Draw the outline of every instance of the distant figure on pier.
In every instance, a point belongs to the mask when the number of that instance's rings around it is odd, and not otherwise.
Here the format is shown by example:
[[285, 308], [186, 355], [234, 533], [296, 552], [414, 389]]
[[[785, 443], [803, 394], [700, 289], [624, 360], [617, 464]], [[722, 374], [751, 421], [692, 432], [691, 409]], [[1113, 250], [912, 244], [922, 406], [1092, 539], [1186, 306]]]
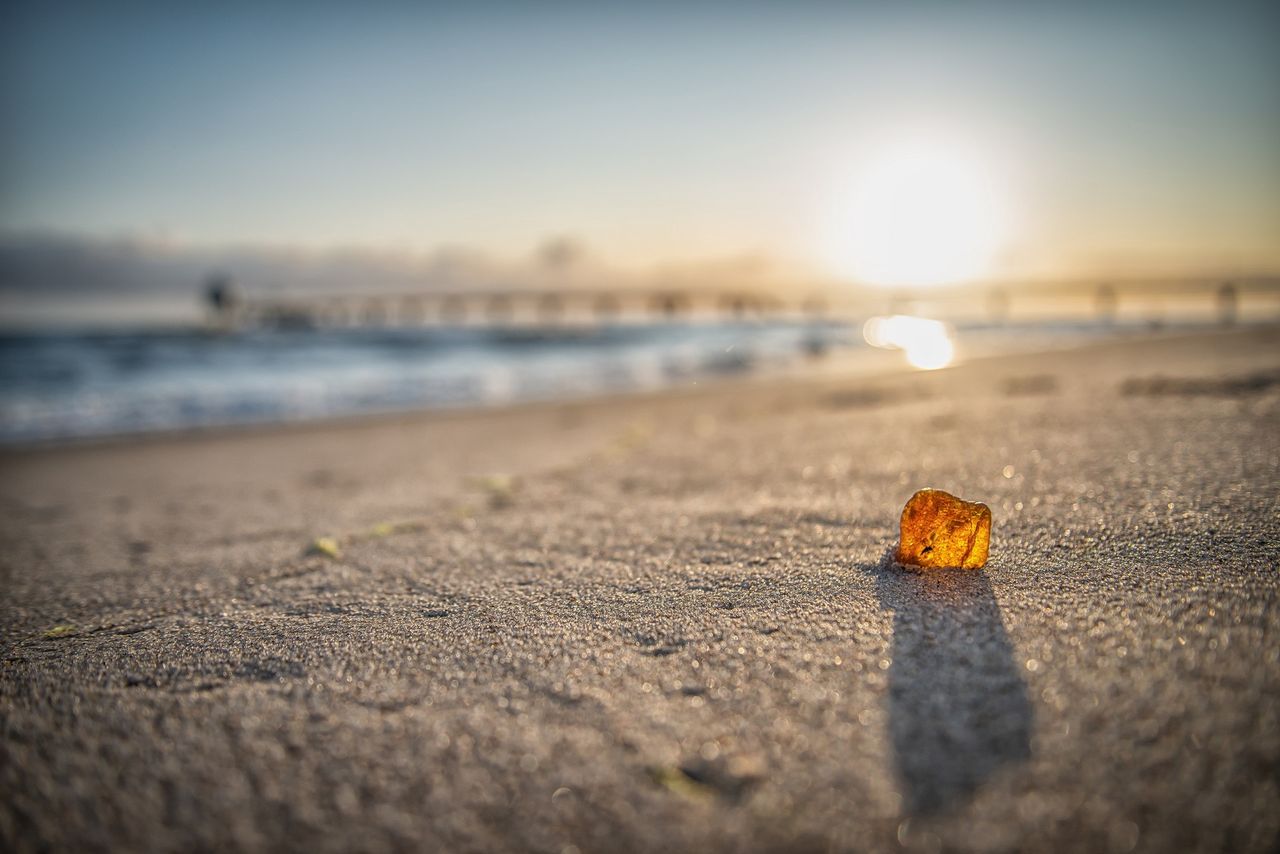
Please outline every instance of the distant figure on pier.
[[209, 276], [206, 281], [205, 295], [206, 301], [215, 311], [222, 312], [231, 308], [236, 300], [233, 283], [230, 276], [220, 273], [216, 273]]
[[222, 273], [212, 273], [206, 280], [204, 296], [211, 313], [214, 324], [220, 328], [226, 329], [232, 325], [232, 316], [240, 301], [232, 279], [229, 275]]

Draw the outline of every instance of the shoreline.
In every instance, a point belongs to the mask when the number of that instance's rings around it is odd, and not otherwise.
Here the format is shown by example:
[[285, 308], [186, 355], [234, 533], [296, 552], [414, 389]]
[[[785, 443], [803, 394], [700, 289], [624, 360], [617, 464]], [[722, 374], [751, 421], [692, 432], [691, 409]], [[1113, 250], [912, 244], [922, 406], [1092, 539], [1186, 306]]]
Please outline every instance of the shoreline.
[[864, 381], [879, 382], [917, 373], [943, 373], [971, 366], [1023, 357], [1037, 357], [1103, 347], [1135, 345], [1146, 341], [1192, 339], [1235, 332], [1280, 329], [1280, 321], [1258, 322], [1233, 327], [1205, 326], [1192, 329], [1128, 329], [1117, 331], [1114, 337], [1073, 341], [1056, 347], [989, 353], [963, 359], [935, 371], [922, 371], [905, 363], [899, 351], [870, 351], [853, 354], [834, 352], [815, 360], [753, 372], [704, 377], [659, 388], [594, 392], [571, 396], [486, 403], [467, 402], [316, 417], [145, 430], [0, 443], [0, 461], [6, 456], [125, 445], [229, 439], [234, 437], [354, 429], [365, 426], [433, 419], [466, 418], [550, 408], [607, 406], [741, 390], [749, 391], [757, 385], [766, 391], [784, 383], [814, 384]]

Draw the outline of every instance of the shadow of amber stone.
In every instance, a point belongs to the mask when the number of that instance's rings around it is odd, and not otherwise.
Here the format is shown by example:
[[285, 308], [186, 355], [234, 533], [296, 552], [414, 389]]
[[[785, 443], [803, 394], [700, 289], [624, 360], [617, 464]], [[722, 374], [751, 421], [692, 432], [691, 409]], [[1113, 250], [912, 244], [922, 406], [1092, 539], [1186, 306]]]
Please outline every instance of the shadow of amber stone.
[[979, 568], [985, 565], [988, 555], [991, 525], [991, 511], [985, 504], [964, 501], [942, 490], [924, 489], [914, 494], [904, 508], [901, 519], [901, 537], [895, 557], [897, 562], [926, 568]]

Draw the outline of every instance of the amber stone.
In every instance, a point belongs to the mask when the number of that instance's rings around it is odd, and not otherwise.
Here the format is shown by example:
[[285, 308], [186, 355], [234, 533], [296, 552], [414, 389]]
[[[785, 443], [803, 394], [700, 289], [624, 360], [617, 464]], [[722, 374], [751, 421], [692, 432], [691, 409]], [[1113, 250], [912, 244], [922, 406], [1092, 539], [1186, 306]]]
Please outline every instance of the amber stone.
[[985, 504], [964, 501], [944, 491], [932, 489], [922, 489], [914, 494], [904, 507], [901, 518], [901, 535], [895, 558], [899, 563], [929, 568], [980, 568], [987, 562], [991, 525], [991, 511]]

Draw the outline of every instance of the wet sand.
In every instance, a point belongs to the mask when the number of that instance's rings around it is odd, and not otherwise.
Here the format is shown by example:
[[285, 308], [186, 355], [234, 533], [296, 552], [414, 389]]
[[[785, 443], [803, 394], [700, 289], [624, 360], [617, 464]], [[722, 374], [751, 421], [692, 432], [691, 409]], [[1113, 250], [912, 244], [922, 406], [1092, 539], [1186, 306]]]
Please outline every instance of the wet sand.
[[[549, 852], [711, 850], [1273, 850], [1280, 835], [1280, 506], [1280, 331], [1270, 327], [1107, 343], [1072, 352], [987, 360], [927, 374], [739, 382], [658, 396], [4, 453], [0, 458], [0, 847], [12, 850], [528, 850]], [[990, 563], [981, 571], [910, 574], [885, 563], [903, 502], [922, 485], [987, 502], [995, 514]], [[336, 541], [338, 557], [305, 553], [318, 536]]]

